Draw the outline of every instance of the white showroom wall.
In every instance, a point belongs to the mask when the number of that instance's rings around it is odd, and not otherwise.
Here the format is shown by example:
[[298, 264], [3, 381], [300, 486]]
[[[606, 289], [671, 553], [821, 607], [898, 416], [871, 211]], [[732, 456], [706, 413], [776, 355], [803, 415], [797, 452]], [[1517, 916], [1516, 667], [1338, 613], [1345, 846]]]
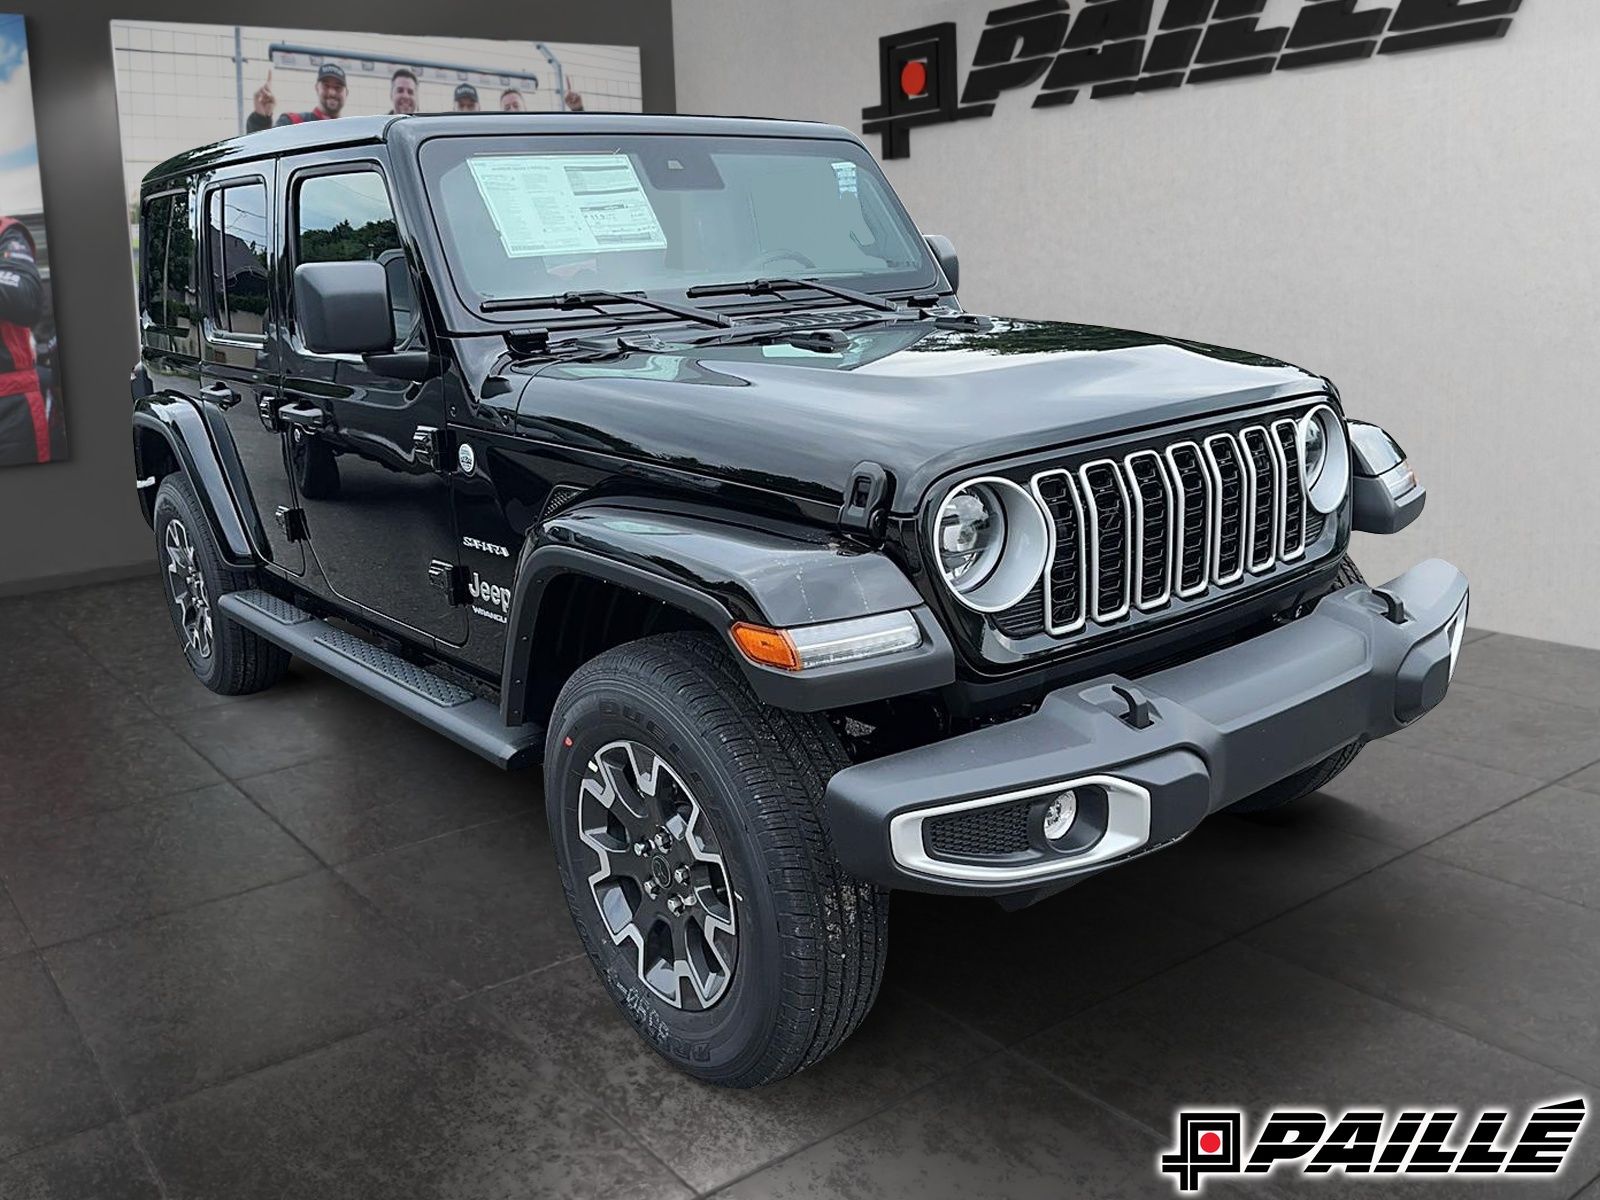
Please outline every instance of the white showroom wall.
[[[1410, 452], [1431, 492], [1425, 517], [1395, 538], [1359, 537], [1354, 552], [1370, 579], [1384, 580], [1423, 556], [1447, 556], [1471, 576], [1476, 626], [1600, 648], [1600, 29], [1600, 4], [1589, 0], [1525, 0], [1505, 39], [1115, 99], [1034, 110], [1033, 88], [1001, 94], [994, 117], [912, 130], [910, 156], [884, 165], [923, 230], [950, 235], [962, 256], [962, 303], [975, 310], [1086, 321], [1162, 332], [1274, 354], [1334, 378], [1351, 414], [1384, 423]], [[823, 119], [860, 131], [862, 108], [878, 101], [878, 38], [942, 20], [957, 22], [961, 81], [990, 6], [965, 0], [674, 0], [673, 11], [679, 111]], [[1262, 26], [1291, 20], [1303, 0], [1270, 0]], [[1359, 0], [1357, 12], [1395, 3]]]

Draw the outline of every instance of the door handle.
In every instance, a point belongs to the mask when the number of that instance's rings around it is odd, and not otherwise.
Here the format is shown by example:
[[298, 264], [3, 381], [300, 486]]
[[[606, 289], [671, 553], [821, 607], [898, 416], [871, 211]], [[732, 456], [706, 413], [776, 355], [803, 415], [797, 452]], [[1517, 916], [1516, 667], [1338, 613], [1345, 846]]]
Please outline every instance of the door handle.
[[276, 410], [279, 421], [286, 425], [308, 430], [318, 430], [326, 428], [329, 424], [328, 416], [323, 409], [314, 405], [296, 402], [281, 404]]
[[204, 386], [201, 390], [201, 397], [214, 403], [220, 408], [227, 409], [238, 403], [240, 399], [240, 393], [225, 383], [219, 381]]

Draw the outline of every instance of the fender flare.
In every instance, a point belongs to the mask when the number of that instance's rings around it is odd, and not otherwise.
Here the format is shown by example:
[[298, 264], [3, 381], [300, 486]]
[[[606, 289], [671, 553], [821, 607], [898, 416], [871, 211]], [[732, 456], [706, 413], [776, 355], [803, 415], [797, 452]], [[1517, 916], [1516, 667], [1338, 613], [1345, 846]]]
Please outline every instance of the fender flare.
[[[520, 555], [511, 606], [503, 672], [502, 707], [508, 724], [528, 720], [529, 701], [543, 652], [534, 636], [546, 591], [558, 578], [573, 575], [595, 578], [655, 598], [703, 622], [720, 636], [760, 699], [767, 704], [797, 711], [818, 711], [939, 688], [955, 680], [954, 648], [915, 587], [884, 553], [858, 549], [811, 528], [752, 527], [697, 513], [636, 508], [609, 501], [562, 512], [527, 539]], [[746, 621], [781, 628], [903, 610], [911, 611], [924, 632], [920, 648], [888, 657], [795, 673], [752, 663], [734, 648], [729, 630], [733, 622]]]
[[[260, 559], [247, 532], [245, 522], [227, 482], [226, 475], [201, 414], [185, 399], [158, 394], [136, 399], [131, 422], [135, 431], [150, 430], [164, 438], [175, 458], [190, 481], [229, 565], [240, 568], [258, 566]], [[134, 439], [136, 469], [142, 477], [147, 474], [136, 435]]]

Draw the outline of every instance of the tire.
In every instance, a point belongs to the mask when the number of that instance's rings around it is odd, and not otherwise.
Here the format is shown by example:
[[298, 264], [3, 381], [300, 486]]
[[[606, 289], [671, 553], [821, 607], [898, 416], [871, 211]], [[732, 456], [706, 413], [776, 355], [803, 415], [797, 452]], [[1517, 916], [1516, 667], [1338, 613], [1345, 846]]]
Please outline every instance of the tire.
[[[1272, 812], [1311, 796], [1326, 786], [1353, 763], [1365, 744], [1365, 740], [1359, 740], [1336, 751], [1327, 757], [1249, 797], [1230, 805], [1225, 811], [1239, 815], [1251, 815]], [[1347, 555], [1341, 564], [1330, 591], [1365, 583], [1364, 576]]]
[[223, 562], [212, 531], [187, 479], [179, 473], [164, 477], [157, 492], [153, 513], [158, 559], [168, 610], [187, 660], [197, 679], [211, 691], [225, 695], [240, 695], [260, 691], [278, 682], [288, 669], [289, 653], [228, 619], [215, 609], [221, 595], [255, 586], [252, 573], [233, 570]]
[[[676, 1067], [710, 1084], [744, 1088], [777, 1081], [822, 1059], [853, 1033], [876, 999], [886, 948], [888, 893], [844, 874], [836, 860], [820, 805], [827, 779], [848, 762], [834, 730], [821, 718], [762, 706], [728, 653], [709, 634], [669, 633], [632, 642], [599, 655], [575, 671], [557, 699], [546, 743], [546, 807], [569, 908], [587, 952], [608, 992], [647, 1043]], [[642, 837], [663, 812], [679, 815], [679, 836], [637, 852]], [[692, 890], [701, 897], [680, 916], [662, 915], [660, 906]], [[680, 956], [691, 972], [668, 980], [664, 963]], [[674, 880], [650, 899], [645, 884], [665, 880]], [[687, 827], [709, 835], [686, 837]]]

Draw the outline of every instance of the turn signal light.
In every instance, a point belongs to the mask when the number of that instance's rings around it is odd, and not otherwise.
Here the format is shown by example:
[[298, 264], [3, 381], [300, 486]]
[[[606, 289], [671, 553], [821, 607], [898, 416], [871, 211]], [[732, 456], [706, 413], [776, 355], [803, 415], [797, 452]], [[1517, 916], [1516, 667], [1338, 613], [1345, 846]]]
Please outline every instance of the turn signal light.
[[731, 627], [732, 638], [744, 656], [756, 663], [788, 671], [799, 671], [855, 662], [918, 648], [923, 641], [921, 629], [911, 611], [902, 611], [778, 630], [740, 621]]
[[731, 633], [736, 645], [747, 658], [759, 664], [790, 671], [799, 671], [802, 664], [793, 642], [785, 631], [773, 629], [739, 621], [732, 626]]

